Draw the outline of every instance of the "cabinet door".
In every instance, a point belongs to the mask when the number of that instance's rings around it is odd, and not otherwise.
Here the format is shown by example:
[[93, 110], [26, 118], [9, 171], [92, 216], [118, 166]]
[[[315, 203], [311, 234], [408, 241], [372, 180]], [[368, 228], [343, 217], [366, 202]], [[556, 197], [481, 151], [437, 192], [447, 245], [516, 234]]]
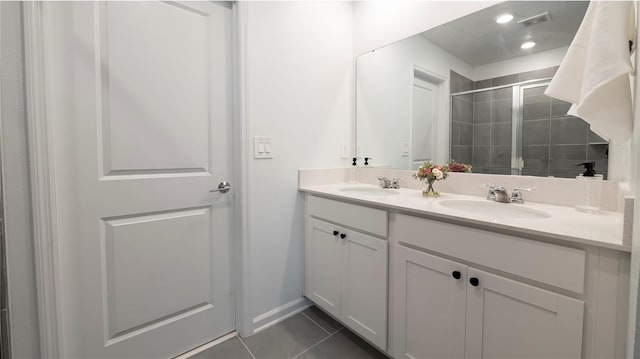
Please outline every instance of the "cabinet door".
[[394, 273], [394, 349], [396, 358], [464, 358], [466, 292], [466, 266], [459, 263], [397, 245]]
[[386, 351], [387, 327], [387, 321], [388, 245], [387, 241], [370, 236], [354, 231], [348, 231], [344, 241], [343, 256], [344, 254], [342, 289], [342, 313], [341, 318], [345, 324], [382, 349]]
[[334, 316], [340, 317], [340, 302], [342, 259], [342, 252], [343, 246], [339, 234], [334, 235], [334, 231], [340, 230], [337, 226], [317, 219], [310, 218], [308, 224], [306, 244], [306, 274], [305, 293], [308, 298]]
[[466, 358], [581, 358], [584, 302], [478, 270], [469, 267], [468, 273], [469, 281], [477, 285], [469, 285], [467, 292], [467, 305]]

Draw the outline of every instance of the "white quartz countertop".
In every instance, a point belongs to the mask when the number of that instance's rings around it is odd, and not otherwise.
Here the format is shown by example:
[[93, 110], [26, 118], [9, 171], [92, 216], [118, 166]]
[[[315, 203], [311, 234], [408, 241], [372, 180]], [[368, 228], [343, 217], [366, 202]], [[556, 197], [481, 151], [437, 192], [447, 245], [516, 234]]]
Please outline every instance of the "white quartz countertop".
[[513, 218], [503, 219], [496, 219], [481, 212], [464, 212], [442, 206], [442, 202], [448, 200], [465, 200], [488, 201], [483, 197], [447, 193], [443, 193], [437, 198], [424, 197], [419, 189], [397, 189], [398, 194], [390, 195], [365, 194], [339, 190], [348, 187], [363, 187], [378, 188], [367, 184], [341, 183], [336, 184], [300, 187], [300, 191], [325, 197], [378, 207], [416, 214], [427, 218], [444, 220], [463, 225], [471, 225], [482, 229], [506, 231], [528, 237], [539, 238], [556, 241], [566, 241], [630, 252], [630, 246], [623, 245], [623, 214], [618, 212], [604, 212], [597, 214], [590, 214], [577, 211], [572, 207], [536, 203], [514, 204], [510, 203], [498, 205], [511, 206], [521, 206], [550, 214], [550, 218], [520, 219]]

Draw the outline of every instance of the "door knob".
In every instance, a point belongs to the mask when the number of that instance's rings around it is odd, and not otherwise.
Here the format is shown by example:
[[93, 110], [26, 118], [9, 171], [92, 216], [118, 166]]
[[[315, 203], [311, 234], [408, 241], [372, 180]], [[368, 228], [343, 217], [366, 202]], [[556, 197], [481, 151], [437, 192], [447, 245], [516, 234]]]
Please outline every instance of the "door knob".
[[479, 285], [479, 279], [475, 277], [473, 277], [469, 279], [469, 283], [473, 286], [475, 287]]
[[224, 181], [219, 184], [217, 189], [210, 190], [210, 192], [217, 192], [226, 193], [230, 190], [231, 186], [229, 182], [225, 181]]
[[456, 279], [460, 279], [461, 277], [461, 272], [459, 271], [453, 271], [452, 274], [453, 278]]

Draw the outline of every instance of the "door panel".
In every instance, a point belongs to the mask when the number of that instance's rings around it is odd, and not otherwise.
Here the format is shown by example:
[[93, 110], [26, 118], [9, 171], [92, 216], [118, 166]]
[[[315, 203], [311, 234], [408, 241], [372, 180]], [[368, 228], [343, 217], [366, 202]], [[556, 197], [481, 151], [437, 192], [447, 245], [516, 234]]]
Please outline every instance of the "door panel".
[[342, 249], [342, 244], [338, 236], [334, 235], [332, 231], [341, 230], [338, 227], [329, 223], [315, 219], [309, 219], [309, 231], [307, 244], [311, 247], [307, 250], [308, 255], [307, 259], [308, 263], [306, 268], [308, 272], [306, 287], [306, 296], [328, 312], [336, 317], [340, 317], [341, 309], [341, 301], [340, 297], [341, 293]]
[[468, 272], [468, 278], [479, 278], [479, 285], [475, 287], [470, 286], [467, 292], [467, 313], [466, 358], [581, 358], [584, 302], [471, 268], [470, 268]]
[[208, 193], [223, 180], [230, 180], [230, 75], [231, 71], [230, 8], [214, 3], [111, 2], [44, 3], [48, 28], [50, 114], [55, 149], [57, 215], [60, 243], [61, 287], [65, 358], [163, 358], [175, 356], [227, 333], [235, 328], [230, 271], [232, 194]]
[[[464, 358], [465, 318], [466, 266], [455, 262], [397, 245], [397, 259], [396, 266], [394, 311], [395, 321], [394, 346], [395, 356], [399, 358]], [[452, 277], [453, 271], [460, 271], [460, 279]]]
[[381, 348], [386, 350], [387, 334], [387, 309], [388, 242], [384, 240], [353, 231], [348, 231], [344, 241], [345, 245], [343, 249], [344, 263], [342, 286], [342, 312], [341, 316], [347, 325], [367, 339]]

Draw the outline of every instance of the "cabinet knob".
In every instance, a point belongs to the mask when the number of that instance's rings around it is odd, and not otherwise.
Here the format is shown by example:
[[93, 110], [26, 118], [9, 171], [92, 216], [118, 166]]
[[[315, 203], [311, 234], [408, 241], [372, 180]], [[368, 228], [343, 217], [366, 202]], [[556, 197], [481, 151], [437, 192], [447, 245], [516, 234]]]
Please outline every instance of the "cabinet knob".
[[460, 279], [461, 277], [461, 272], [459, 271], [453, 271], [452, 273], [452, 277], [455, 279]]
[[479, 285], [479, 279], [475, 277], [473, 277], [469, 279], [469, 283], [473, 286], [475, 287]]
[[347, 235], [345, 233], [341, 233], [340, 236], [341, 239], [345, 239]]
[[334, 237], [335, 235], [336, 237], [339, 233], [339, 231], [335, 230], [333, 232]]

